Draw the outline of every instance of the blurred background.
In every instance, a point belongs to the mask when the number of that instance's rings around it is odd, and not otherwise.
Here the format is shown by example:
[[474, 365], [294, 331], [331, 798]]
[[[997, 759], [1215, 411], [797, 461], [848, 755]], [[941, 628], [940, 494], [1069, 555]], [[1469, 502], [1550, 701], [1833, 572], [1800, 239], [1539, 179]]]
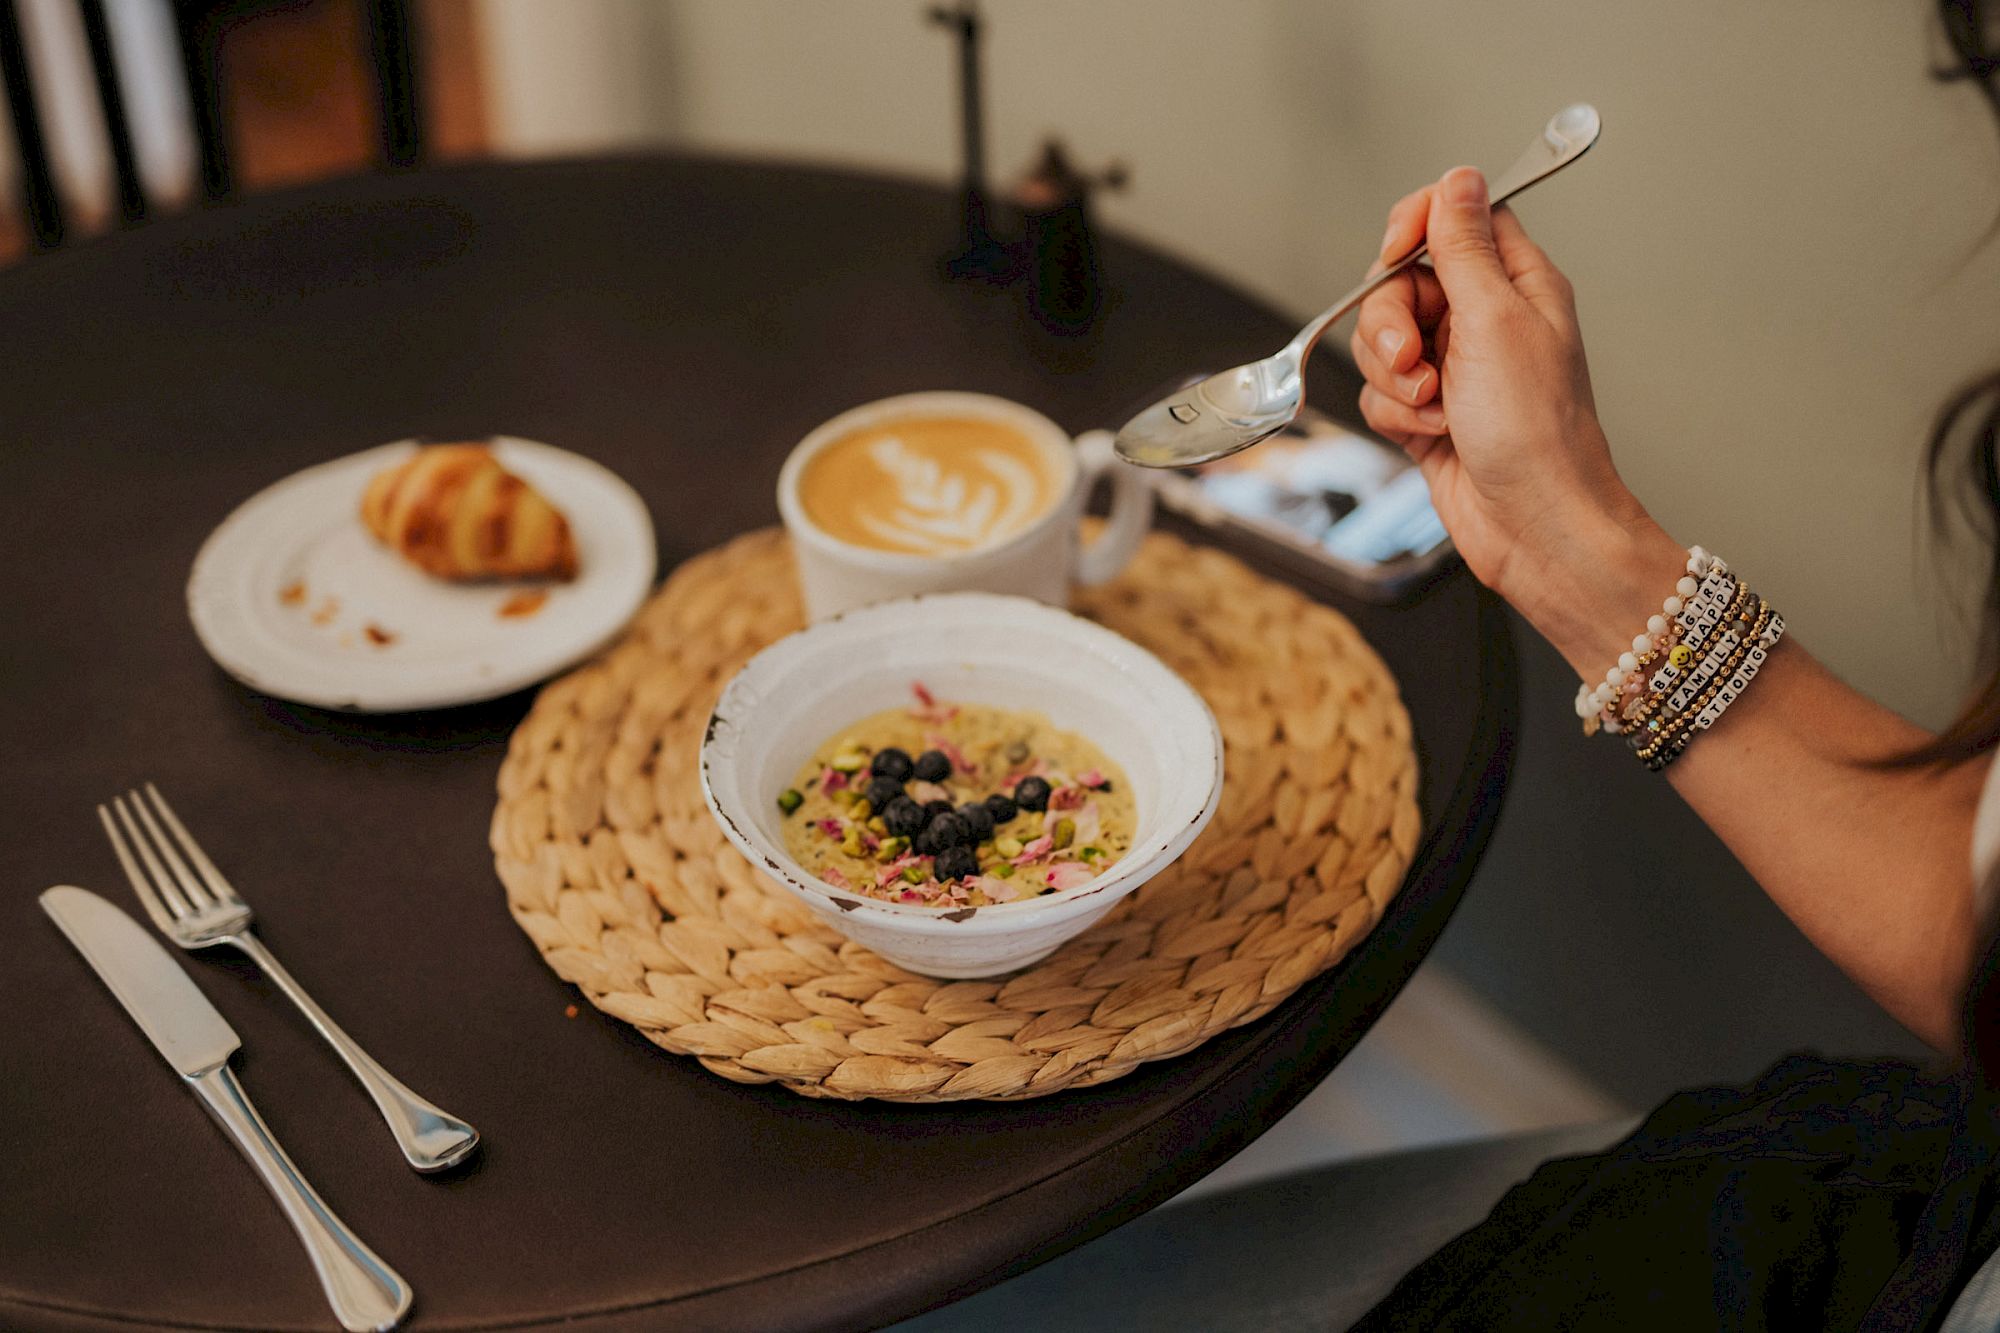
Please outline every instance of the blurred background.
[[[983, 43], [990, 178], [1002, 188], [1032, 167], [1053, 135], [1085, 173], [1121, 164], [1125, 182], [1092, 198], [1103, 224], [1184, 257], [1303, 319], [1346, 290], [1375, 253], [1388, 204], [1460, 161], [1497, 170], [1559, 105], [1588, 99], [1604, 113], [1605, 139], [1585, 165], [1523, 201], [1524, 221], [1577, 285], [1600, 405], [1621, 469], [1672, 532], [1724, 553], [1784, 607], [1795, 634], [1855, 684], [1928, 724], [1943, 721], [1968, 679], [1977, 553], [1939, 551], [1920, 518], [1918, 471], [1930, 418], [1954, 385], [2000, 360], [2000, 244], [1982, 246], [2000, 212], [2000, 135], [1976, 88], [1931, 77], [1945, 57], [1934, 6], [1919, 0], [1439, 5], [1400, 0], [987, 0]], [[190, 100], [187, 52], [206, 64], [233, 190], [257, 191], [394, 162], [665, 151], [801, 160], [953, 183], [961, 170], [955, 44], [914, 0], [411, 0], [10, 0], [19, 22], [13, 73], [25, 66], [68, 246], [122, 224], [115, 153], [91, 55], [108, 53], [132, 128], [132, 159], [153, 215], [195, 205], [204, 195], [200, 80]], [[1230, 1179], [1309, 1157], [1593, 1116], [1648, 1104], [1679, 1084], [1745, 1076], [1787, 1048], [1916, 1049], [1811, 952], [1659, 785], [1568, 793], [1582, 762], [1566, 697], [1529, 692], [1513, 809], [1433, 965], [1318, 1097], [1224, 1172]], [[1590, 883], [1566, 871], [1565, 848], [1606, 831], [1591, 800], [1648, 819], [1627, 883]], [[0, 135], [0, 262], [42, 262], [22, 207], [33, 188], [13, 135]], [[407, 81], [410, 124], [383, 115], [384, 55]], [[1523, 630], [1522, 651], [1553, 680], [1544, 650]]]

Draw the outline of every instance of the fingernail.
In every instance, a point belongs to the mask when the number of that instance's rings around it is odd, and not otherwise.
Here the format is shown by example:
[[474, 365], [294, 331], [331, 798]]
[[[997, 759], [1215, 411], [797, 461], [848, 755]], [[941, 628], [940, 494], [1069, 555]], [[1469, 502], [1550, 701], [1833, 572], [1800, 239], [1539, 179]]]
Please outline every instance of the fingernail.
[[1483, 205], [1487, 199], [1487, 187], [1484, 177], [1474, 168], [1459, 168], [1448, 174], [1444, 183], [1445, 194], [1452, 203], [1470, 206]]
[[1401, 348], [1406, 342], [1405, 336], [1400, 330], [1385, 328], [1378, 333], [1377, 340], [1378, 350], [1385, 362], [1392, 364]]
[[1431, 371], [1427, 367], [1412, 374], [1396, 376], [1397, 382], [1407, 399], [1414, 403], [1420, 396], [1431, 375]]
[[1390, 248], [1397, 236], [1397, 228], [1395, 223], [1391, 222], [1385, 233], [1378, 253], [1386, 260], [1390, 255]]
[[1418, 409], [1415, 414], [1419, 423], [1429, 430], [1441, 433], [1447, 428], [1445, 414], [1442, 408], [1432, 405]]

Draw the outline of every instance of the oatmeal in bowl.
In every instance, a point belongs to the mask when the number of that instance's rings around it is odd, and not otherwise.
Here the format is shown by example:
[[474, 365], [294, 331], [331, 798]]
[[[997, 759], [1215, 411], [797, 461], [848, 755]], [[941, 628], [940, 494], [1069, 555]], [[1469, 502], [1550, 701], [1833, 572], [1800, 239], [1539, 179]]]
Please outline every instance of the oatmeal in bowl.
[[1122, 769], [1086, 738], [1054, 728], [1042, 714], [940, 700], [918, 681], [909, 706], [884, 711], [843, 729], [820, 748], [775, 800], [783, 815], [786, 847], [801, 866], [823, 882], [886, 901], [951, 908], [1015, 902], [1079, 886], [1110, 870], [1131, 848], [1136, 803]]
[[700, 754], [703, 793], [724, 834], [767, 877], [836, 929], [903, 967], [941, 977], [987, 977], [1037, 962], [1174, 861], [1205, 828], [1221, 795], [1222, 745], [1213, 716], [1196, 692], [1150, 653], [1102, 626], [1022, 597], [954, 592], [886, 602], [819, 623], [765, 648], [730, 681], [717, 704]]

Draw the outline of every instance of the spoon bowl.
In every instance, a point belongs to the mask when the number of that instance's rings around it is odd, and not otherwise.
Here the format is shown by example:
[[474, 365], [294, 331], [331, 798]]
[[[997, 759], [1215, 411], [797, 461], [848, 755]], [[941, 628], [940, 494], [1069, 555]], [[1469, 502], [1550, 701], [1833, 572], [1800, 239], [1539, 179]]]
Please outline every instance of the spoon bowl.
[[[1370, 292], [1419, 260], [1429, 248], [1425, 243], [1369, 278], [1310, 323], [1282, 350], [1270, 357], [1212, 375], [1157, 402], [1130, 419], [1116, 435], [1116, 450], [1123, 459], [1142, 466], [1171, 468], [1195, 466], [1237, 453], [1279, 432], [1296, 418], [1304, 403], [1303, 371], [1307, 358], [1326, 329], [1360, 303]], [[1582, 156], [1598, 139], [1602, 121], [1593, 106], [1579, 102], [1556, 113], [1508, 170], [1490, 188], [1491, 205], [1495, 207]]]

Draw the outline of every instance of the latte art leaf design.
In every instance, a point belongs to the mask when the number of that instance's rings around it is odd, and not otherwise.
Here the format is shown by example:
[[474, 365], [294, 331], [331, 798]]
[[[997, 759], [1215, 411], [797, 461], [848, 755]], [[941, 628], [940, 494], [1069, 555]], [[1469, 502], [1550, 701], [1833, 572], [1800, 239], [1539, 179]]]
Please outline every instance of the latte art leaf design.
[[1038, 484], [1035, 470], [1002, 449], [972, 448], [961, 467], [948, 469], [937, 460], [918, 453], [891, 434], [869, 444], [868, 455], [888, 483], [880, 504], [859, 516], [862, 524], [882, 541], [895, 547], [925, 554], [970, 550], [1023, 529], [1036, 512]]

